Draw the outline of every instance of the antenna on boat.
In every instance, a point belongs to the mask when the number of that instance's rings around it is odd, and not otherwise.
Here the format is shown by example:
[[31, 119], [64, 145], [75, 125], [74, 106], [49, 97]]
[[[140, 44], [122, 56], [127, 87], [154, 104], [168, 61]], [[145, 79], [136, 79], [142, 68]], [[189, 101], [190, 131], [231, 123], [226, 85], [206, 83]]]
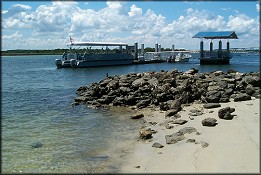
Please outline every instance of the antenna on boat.
[[73, 45], [73, 41], [74, 41], [70, 35], [69, 40], [70, 38], [70, 44], [71, 42], [70, 49], [71, 51], [71, 45], [72, 45]]

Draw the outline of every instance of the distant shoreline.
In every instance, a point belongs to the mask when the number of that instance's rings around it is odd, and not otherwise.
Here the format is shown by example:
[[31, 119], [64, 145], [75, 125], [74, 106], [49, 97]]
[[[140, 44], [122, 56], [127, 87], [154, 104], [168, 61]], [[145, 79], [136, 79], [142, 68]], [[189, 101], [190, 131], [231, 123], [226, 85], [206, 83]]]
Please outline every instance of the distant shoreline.
[[45, 53], [28, 53], [30, 54], [26, 53], [21, 54], [23, 53], [19, 54], [21, 53], [12, 53], [8, 54], [10, 53], [6, 54], [1, 53], [1, 56], [26, 56], [30, 55], [28, 56], [39, 55], [63, 55], [59, 53], [55, 54], [53, 54], [49, 53], [51, 54]]

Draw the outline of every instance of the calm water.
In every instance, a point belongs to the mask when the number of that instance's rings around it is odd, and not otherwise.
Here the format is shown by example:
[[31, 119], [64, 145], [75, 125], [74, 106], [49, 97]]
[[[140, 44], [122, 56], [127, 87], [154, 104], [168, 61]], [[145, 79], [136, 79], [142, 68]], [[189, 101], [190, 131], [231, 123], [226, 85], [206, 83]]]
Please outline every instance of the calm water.
[[[110, 75], [117, 75], [137, 72], [166, 70], [177, 69], [181, 71], [185, 71], [191, 68], [197, 68], [201, 72], [206, 72], [218, 70], [226, 71], [232, 69], [242, 72], [260, 71], [260, 60], [259, 55], [251, 55], [245, 54], [233, 57], [230, 65], [224, 65], [220, 66], [216, 65], [199, 65], [199, 59], [193, 59], [186, 63], [168, 63], [120, 66], [93, 68], [71, 69], [56, 69], [53, 61], [61, 56], [7, 56], [1, 58], [2, 64], [2, 173], [83, 173], [116, 172], [121, 158], [125, 157], [126, 149], [137, 137], [137, 130], [141, 124], [139, 121], [133, 121], [129, 119], [130, 113], [120, 109], [111, 111], [89, 108], [83, 105], [72, 107], [77, 88], [84, 85], [89, 85], [93, 82], [97, 82], [104, 78], [107, 72]], [[38, 148], [31, 148], [36, 144], [43, 144]]]

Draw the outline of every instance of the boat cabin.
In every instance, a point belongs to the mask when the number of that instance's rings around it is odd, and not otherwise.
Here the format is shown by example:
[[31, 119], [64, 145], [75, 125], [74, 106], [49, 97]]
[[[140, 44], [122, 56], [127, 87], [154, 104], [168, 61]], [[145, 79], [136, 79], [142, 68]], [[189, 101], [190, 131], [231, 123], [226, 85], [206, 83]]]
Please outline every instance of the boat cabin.
[[[238, 37], [234, 31], [222, 31], [218, 32], [200, 32], [193, 36], [193, 38], [198, 38], [201, 40], [200, 43], [200, 64], [229, 64], [230, 59], [232, 58], [232, 54], [230, 52], [230, 46], [229, 39], [238, 39]], [[211, 40], [209, 48], [209, 50], [204, 50], [204, 44], [203, 39], [209, 39]], [[215, 39], [219, 39], [218, 45], [218, 49], [214, 49], [213, 46], [213, 40]], [[226, 39], [227, 41], [226, 45], [226, 49], [222, 49], [222, 39]]]

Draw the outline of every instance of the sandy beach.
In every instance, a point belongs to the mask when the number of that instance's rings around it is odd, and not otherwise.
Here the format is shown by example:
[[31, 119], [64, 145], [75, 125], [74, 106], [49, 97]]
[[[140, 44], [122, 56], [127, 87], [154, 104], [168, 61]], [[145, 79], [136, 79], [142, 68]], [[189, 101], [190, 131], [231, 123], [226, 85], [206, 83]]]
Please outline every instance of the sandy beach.
[[[121, 173], [260, 173], [260, 141], [259, 139], [260, 127], [259, 123], [260, 119], [260, 113], [259, 109], [260, 103], [260, 99], [253, 98], [247, 101], [235, 102], [231, 100], [227, 103], [220, 103], [221, 107], [209, 109], [203, 108], [203, 104], [195, 102], [192, 104], [183, 106], [179, 113], [181, 117], [180, 119], [187, 120], [187, 123], [182, 125], [169, 123], [169, 129], [161, 124], [171, 120], [165, 117], [165, 112], [161, 111], [157, 108], [145, 108], [136, 112], [144, 114], [144, 118], [138, 119], [145, 121], [144, 128], [150, 128], [157, 131], [151, 139], [144, 140], [142, 139], [137, 140], [129, 154], [122, 162]], [[197, 131], [190, 134], [185, 134], [185, 139], [173, 144], [166, 144], [165, 136], [170, 135], [186, 127], [194, 127]], [[231, 121], [218, 118], [218, 110], [227, 106], [235, 108], [234, 117]], [[217, 125], [211, 127], [202, 125], [201, 121], [207, 117], [215, 118]], [[204, 114], [197, 116], [193, 116], [189, 115], [191, 109], [199, 109]], [[161, 148], [151, 147], [155, 141], [165, 146]], [[191, 143], [187, 141], [190, 139]]]

